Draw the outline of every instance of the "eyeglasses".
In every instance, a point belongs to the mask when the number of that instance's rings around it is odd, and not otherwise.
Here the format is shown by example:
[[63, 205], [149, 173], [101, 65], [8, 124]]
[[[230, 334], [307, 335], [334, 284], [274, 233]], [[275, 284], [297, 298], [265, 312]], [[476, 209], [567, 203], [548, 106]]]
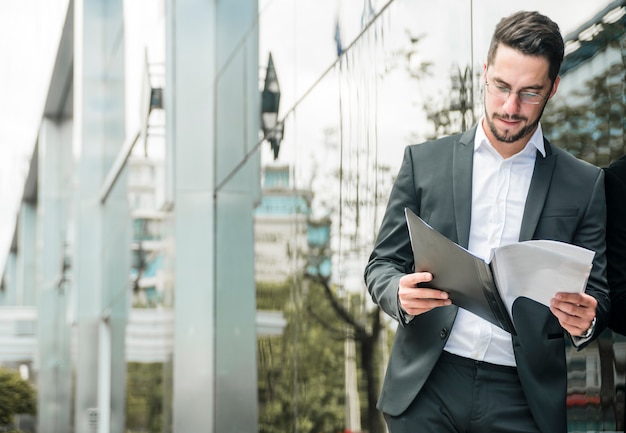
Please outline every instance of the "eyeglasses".
[[[511, 91], [511, 89], [495, 84], [489, 83], [485, 80], [485, 87], [488, 92], [492, 95], [502, 99], [503, 100], [507, 100], [511, 93], [516, 93]], [[548, 97], [536, 93], [523, 91], [519, 91], [517, 94], [521, 103], [535, 105], [540, 103]]]

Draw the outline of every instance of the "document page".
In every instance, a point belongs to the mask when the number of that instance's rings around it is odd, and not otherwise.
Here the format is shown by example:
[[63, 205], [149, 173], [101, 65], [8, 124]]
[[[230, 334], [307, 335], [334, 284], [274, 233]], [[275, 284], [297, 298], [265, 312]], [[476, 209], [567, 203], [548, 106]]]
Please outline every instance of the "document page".
[[548, 240], [531, 240], [498, 247], [492, 251], [491, 267], [498, 290], [511, 316], [513, 302], [520, 296], [526, 297], [548, 306], [552, 297], [558, 292], [583, 292], [591, 271], [594, 252], [581, 247], [561, 242]]

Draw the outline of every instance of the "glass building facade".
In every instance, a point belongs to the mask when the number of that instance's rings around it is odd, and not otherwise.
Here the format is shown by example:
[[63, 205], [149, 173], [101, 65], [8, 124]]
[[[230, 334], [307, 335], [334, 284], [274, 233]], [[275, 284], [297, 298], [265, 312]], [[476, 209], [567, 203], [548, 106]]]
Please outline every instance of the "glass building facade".
[[[435, 2], [408, 0], [233, 0], [217, 2], [184, 0], [138, 1], [65, 0], [28, 13], [34, 23], [49, 15], [54, 38], [38, 98], [45, 101], [24, 144], [30, 164], [16, 183], [23, 190], [7, 230], [0, 303], [0, 365], [27, 372], [38, 394], [38, 414], [16, 418], [22, 429], [40, 432], [299, 432], [384, 432], [384, 423], [375, 405], [395, 327], [370, 301], [362, 276], [405, 146], [471, 127], [483, 113], [482, 71], [491, 33], [499, 19], [517, 10], [539, 10], [559, 23], [567, 44], [559, 92], [547, 107], [542, 124], [551, 142], [602, 168], [626, 153], [624, 115], [626, 1], [544, 1], [446, 0]], [[584, 351], [568, 347], [568, 431], [624, 431], [626, 338], [606, 331]]]

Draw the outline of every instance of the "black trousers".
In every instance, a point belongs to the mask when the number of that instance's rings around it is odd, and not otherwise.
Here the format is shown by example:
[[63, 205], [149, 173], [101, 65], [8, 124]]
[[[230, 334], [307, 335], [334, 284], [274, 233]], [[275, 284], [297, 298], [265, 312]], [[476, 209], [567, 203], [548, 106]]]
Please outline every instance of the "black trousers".
[[507, 433], [540, 433], [529, 408], [515, 368], [474, 361], [444, 352], [419, 394], [405, 412], [399, 416], [384, 415], [390, 433], [484, 433], [488, 432]]

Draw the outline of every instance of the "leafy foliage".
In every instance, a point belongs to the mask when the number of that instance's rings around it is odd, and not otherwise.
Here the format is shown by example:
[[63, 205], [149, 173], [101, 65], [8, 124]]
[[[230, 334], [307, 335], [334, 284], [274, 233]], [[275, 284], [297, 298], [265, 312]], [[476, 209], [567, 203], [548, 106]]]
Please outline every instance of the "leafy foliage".
[[11, 369], [0, 367], [0, 426], [12, 426], [14, 415], [21, 414], [36, 414], [36, 393], [34, 389], [27, 380], [22, 379], [19, 373]]
[[164, 410], [163, 405], [165, 396], [164, 389], [164, 375], [167, 364], [157, 363], [127, 363], [127, 403], [127, 414], [126, 419], [128, 432], [138, 431], [163, 432], [164, 414]]

